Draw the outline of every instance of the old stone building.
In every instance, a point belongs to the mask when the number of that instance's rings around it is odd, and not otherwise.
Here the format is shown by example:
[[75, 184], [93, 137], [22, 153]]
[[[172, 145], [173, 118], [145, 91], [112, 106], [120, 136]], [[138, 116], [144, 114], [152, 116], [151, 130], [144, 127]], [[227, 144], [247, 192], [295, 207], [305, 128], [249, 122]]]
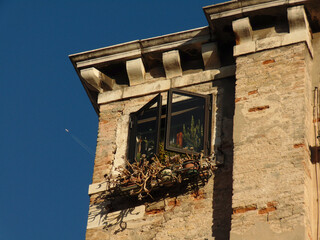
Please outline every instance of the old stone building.
[[226, 3], [203, 7], [204, 13], [208, 21], [208, 26], [153, 38], [126, 43], [72, 55], [70, 58], [99, 118], [98, 137], [92, 183], [89, 187], [90, 203], [86, 236], [86, 240], [109, 239], [293, 239], [320, 240], [319, 196], [320, 192], [319, 135], [320, 19], [320, 0], [235, 0]]

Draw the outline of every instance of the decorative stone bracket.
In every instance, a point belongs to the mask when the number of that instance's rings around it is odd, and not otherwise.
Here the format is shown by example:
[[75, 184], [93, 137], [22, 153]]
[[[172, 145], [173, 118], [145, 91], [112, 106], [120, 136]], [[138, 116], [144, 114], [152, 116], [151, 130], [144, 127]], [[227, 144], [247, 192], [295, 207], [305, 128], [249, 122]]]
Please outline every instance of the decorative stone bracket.
[[234, 49], [234, 54], [235, 56], [240, 55], [245, 53], [254, 52], [256, 49], [255, 43], [253, 40], [253, 32], [248, 16], [247, 18], [243, 18], [232, 22], [233, 29], [236, 37], [236, 45]]
[[[150, 79], [150, 81], [146, 81], [146, 70], [144, 61], [149, 61], [143, 57], [127, 60], [123, 60], [125, 64], [125, 69], [129, 82], [128, 86], [119, 87], [115, 89], [115, 79], [112, 79], [94, 67], [86, 68], [80, 70], [80, 74], [86, 83], [95, 89], [99, 93], [107, 93], [109, 97], [107, 98], [116, 99], [120, 99], [138, 95], [150, 94], [155, 92], [169, 89], [171, 87], [181, 87], [185, 85], [196, 84], [201, 82], [203, 77], [195, 79], [190, 73], [189, 76], [183, 76], [183, 72], [179, 50], [175, 49], [176, 50], [167, 51], [162, 53], [162, 62], [165, 73], [166, 79], [160, 78]], [[205, 70], [202, 75], [208, 75], [211, 81], [214, 77], [210, 71], [214, 71], [214, 75], [217, 75], [220, 71], [220, 58], [216, 41], [215, 42], [203, 43], [201, 47], [201, 52]], [[101, 97], [99, 96], [98, 104], [105, 103], [105, 101], [100, 101]], [[193, 81], [189, 83], [189, 78]], [[187, 81], [188, 83], [183, 83]]]
[[162, 54], [162, 58], [165, 71], [167, 79], [175, 77], [182, 76], [182, 71], [180, 58], [179, 51], [177, 50], [172, 50], [174, 51], [165, 52]]
[[297, 7], [292, 7], [287, 10], [288, 14], [288, 18], [290, 33], [285, 36], [283, 42], [284, 45], [295, 43], [295, 42], [306, 41], [307, 45], [312, 56], [313, 54], [313, 50], [311, 40], [312, 39], [311, 30], [309, 24], [304, 7], [305, 6], [295, 6]]
[[313, 57], [313, 50], [311, 42], [312, 36], [311, 36], [309, 24], [306, 15], [305, 11], [304, 6], [295, 6], [287, 9], [288, 14], [289, 32], [290, 33], [282, 35], [278, 34], [274, 36], [262, 39], [253, 40], [253, 31], [248, 17], [240, 19], [233, 21], [233, 30], [236, 36], [236, 46], [234, 46], [234, 56], [239, 56], [245, 54], [251, 53], [268, 49], [284, 46], [300, 42], [306, 42], [311, 55]]
[[235, 75], [235, 68], [234, 64], [229, 66], [223, 67], [216, 69], [209, 70], [201, 72], [190, 74], [184, 76], [176, 77], [172, 79], [159, 80], [155, 81], [146, 82], [142, 85], [131, 86], [127, 86], [121, 89], [100, 93], [98, 96], [98, 104], [103, 104], [116, 101], [123, 99], [141, 96], [151, 94], [167, 91], [171, 88], [178, 88], [193, 85], [199, 84], [219, 79], [230, 77]]
[[140, 84], [144, 82], [146, 71], [145, 73], [145, 68], [143, 62], [141, 58], [137, 58], [139, 59], [129, 60], [126, 63], [126, 67], [127, 73], [129, 80], [129, 85], [132, 86]]
[[217, 69], [221, 67], [220, 61], [220, 57], [218, 49], [218, 45], [216, 42], [212, 42], [212, 43], [203, 44], [202, 47], [202, 57], [205, 69], [206, 70], [213, 69]]
[[110, 78], [95, 68], [93, 67], [85, 69], [79, 71], [83, 79], [89, 84], [97, 91], [99, 92], [103, 92], [105, 90], [112, 90], [115, 82], [115, 80]]

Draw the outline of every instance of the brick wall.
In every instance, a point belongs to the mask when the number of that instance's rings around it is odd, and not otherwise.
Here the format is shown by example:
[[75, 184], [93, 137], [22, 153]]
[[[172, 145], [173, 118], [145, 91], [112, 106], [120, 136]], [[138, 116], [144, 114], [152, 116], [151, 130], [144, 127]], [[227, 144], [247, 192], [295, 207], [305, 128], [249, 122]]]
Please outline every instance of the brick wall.
[[308, 239], [311, 233], [308, 206], [306, 199], [306, 190], [309, 183], [306, 179], [307, 169], [310, 159], [308, 147], [312, 138], [312, 130], [310, 126], [312, 119], [312, 96], [311, 81], [309, 75], [309, 53], [305, 43], [263, 51], [238, 57], [236, 61], [237, 66], [236, 75], [236, 88], [234, 130], [234, 158], [233, 181], [233, 209], [231, 239], [276, 239]]

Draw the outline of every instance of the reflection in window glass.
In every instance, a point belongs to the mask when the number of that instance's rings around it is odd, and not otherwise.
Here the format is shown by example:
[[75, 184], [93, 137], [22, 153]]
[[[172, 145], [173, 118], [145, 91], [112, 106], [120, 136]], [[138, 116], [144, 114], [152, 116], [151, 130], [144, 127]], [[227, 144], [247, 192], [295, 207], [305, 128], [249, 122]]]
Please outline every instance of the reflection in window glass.
[[135, 150], [136, 148], [136, 156], [135, 156], [137, 161], [140, 161], [142, 154], [144, 154], [148, 157], [146, 158], [153, 157], [156, 152], [156, 145], [157, 127], [157, 123], [156, 119], [157, 113], [157, 108], [154, 107], [158, 104], [154, 104], [150, 109], [147, 109], [138, 114], [137, 119], [137, 129], [135, 142], [136, 144]]
[[131, 114], [130, 123], [130, 139], [129, 158], [132, 163], [134, 160], [140, 161], [143, 154], [150, 161], [152, 157], [161, 153], [166, 155], [168, 151], [172, 152], [187, 153], [199, 153], [203, 151], [206, 156], [208, 153], [208, 147], [210, 143], [208, 141], [208, 132], [210, 101], [210, 96], [174, 89], [168, 91], [167, 106], [162, 106], [162, 99], [161, 94], [159, 94], [136, 112]]
[[169, 146], [175, 148], [183, 150], [191, 150], [197, 152], [201, 152], [204, 148], [204, 119], [205, 103], [205, 99], [200, 97], [194, 96], [188, 96], [176, 93], [173, 93], [172, 98], [171, 120], [170, 123]]

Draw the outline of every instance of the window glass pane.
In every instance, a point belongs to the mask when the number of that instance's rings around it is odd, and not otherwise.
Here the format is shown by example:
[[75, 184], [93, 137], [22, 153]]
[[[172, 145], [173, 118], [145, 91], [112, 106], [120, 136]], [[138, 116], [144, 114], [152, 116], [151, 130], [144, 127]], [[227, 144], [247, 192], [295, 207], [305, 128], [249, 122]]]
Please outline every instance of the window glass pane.
[[171, 147], [183, 150], [192, 150], [196, 152], [201, 152], [204, 148], [204, 129], [205, 99], [201, 97], [186, 95], [178, 93], [173, 93], [172, 97], [171, 118], [169, 129], [170, 129], [169, 138], [169, 147]]
[[145, 154], [149, 159], [149, 157], [153, 157], [156, 152], [156, 146], [157, 126], [157, 103], [153, 104], [150, 109], [145, 109], [138, 113], [137, 118], [137, 123], [136, 138], [135, 140], [136, 144], [135, 149], [136, 147], [136, 160], [139, 161], [141, 157], [142, 154]]

